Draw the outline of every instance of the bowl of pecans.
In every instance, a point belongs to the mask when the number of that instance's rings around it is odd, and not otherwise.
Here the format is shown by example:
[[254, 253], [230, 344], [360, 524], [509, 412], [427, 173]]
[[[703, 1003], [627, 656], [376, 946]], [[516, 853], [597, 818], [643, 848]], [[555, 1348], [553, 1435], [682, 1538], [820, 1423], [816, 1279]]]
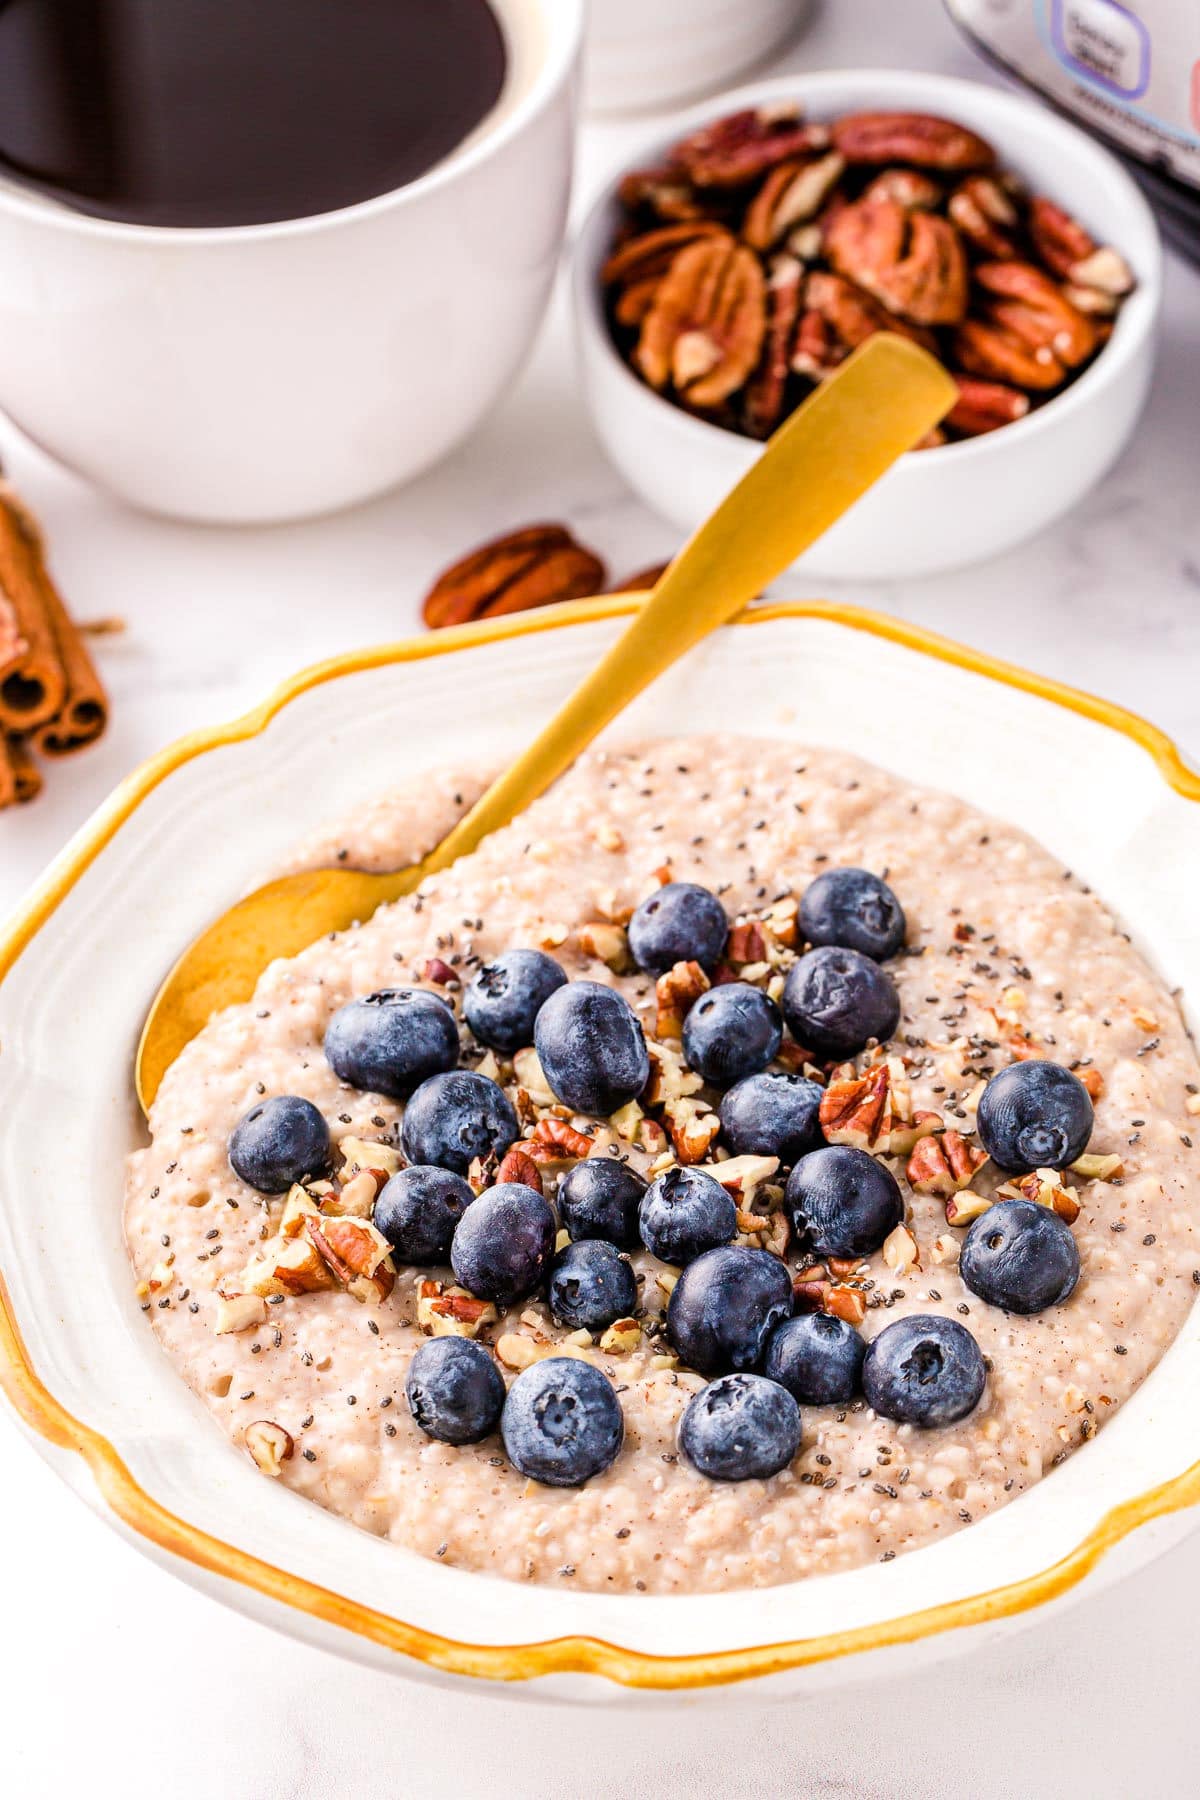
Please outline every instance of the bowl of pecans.
[[575, 306], [583, 376], [595, 425], [612, 460], [650, 506], [687, 532], [696, 527], [757, 457], [761, 443], [866, 336], [889, 329], [917, 341], [946, 364], [959, 384], [960, 400], [928, 443], [903, 459], [798, 565], [809, 576], [868, 580], [935, 572], [992, 556], [1031, 536], [1077, 503], [1115, 460], [1135, 426], [1152, 374], [1162, 257], [1155, 221], [1135, 185], [1103, 147], [1038, 103], [980, 84], [929, 74], [882, 71], [816, 72], [754, 85], [684, 116], [602, 192], [582, 227], [574, 253]]

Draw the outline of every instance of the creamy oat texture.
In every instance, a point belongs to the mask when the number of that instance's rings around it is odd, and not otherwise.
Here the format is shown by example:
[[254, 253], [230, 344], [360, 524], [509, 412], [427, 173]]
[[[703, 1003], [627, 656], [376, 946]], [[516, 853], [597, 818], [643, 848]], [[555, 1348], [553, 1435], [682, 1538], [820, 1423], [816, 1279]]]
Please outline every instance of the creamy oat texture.
[[[948, 1535], [1019, 1494], [1103, 1425], [1163, 1353], [1192, 1303], [1200, 1263], [1190, 1101], [1200, 1074], [1174, 1002], [1097, 899], [1023, 834], [943, 794], [912, 789], [865, 763], [776, 743], [707, 736], [590, 755], [529, 813], [414, 897], [266, 972], [253, 1002], [217, 1017], [168, 1074], [151, 1117], [152, 1143], [130, 1159], [125, 1225], [138, 1281], [166, 1280], [142, 1301], [164, 1349], [241, 1451], [247, 1425], [262, 1419], [283, 1425], [296, 1443], [281, 1480], [367, 1530], [464, 1569], [597, 1591], [698, 1592], [776, 1583], [880, 1559]], [[335, 1137], [394, 1138], [401, 1107], [341, 1086], [324, 1061], [321, 1043], [331, 1013], [352, 996], [419, 979], [432, 956], [465, 970], [510, 945], [547, 943], [573, 974], [616, 979], [578, 949], [577, 927], [646, 893], [660, 867], [719, 889], [731, 916], [756, 909], [836, 863], [884, 871], [907, 909], [911, 953], [890, 965], [900, 989], [915, 1103], [968, 1130], [963, 1102], [1021, 1032], [1054, 1059], [1103, 1076], [1092, 1150], [1121, 1154], [1123, 1182], [1077, 1181], [1082, 1278], [1069, 1304], [1026, 1319], [988, 1308], [959, 1282], [941, 1199], [909, 1197], [922, 1266], [899, 1275], [874, 1256], [868, 1337], [909, 1311], [961, 1317], [992, 1364], [984, 1400], [970, 1418], [929, 1433], [877, 1418], [867, 1409], [805, 1408], [803, 1445], [792, 1469], [766, 1482], [711, 1484], [676, 1456], [677, 1420], [700, 1378], [673, 1368], [652, 1336], [630, 1357], [588, 1351], [618, 1385], [627, 1428], [624, 1448], [608, 1472], [577, 1491], [529, 1484], [505, 1463], [498, 1438], [457, 1450], [424, 1438], [404, 1402], [405, 1369], [418, 1344], [415, 1271], [401, 1267], [389, 1301], [364, 1305], [344, 1291], [310, 1294], [271, 1306], [258, 1329], [214, 1335], [218, 1287], [229, 1290], [282, 1211], [235, 1178], [225, 1155], [230, 1130], [263, 1093], [306, 1095], [325, 1113]], [[306, 860], [399, 864], [426, 847], [480, 788], [478, 776], [423, 780], [305, 848]], [[536, 1301], [484, 1335], [513, 1330], [563, 1337]], [[653, 1258], [638, 1258], [650, 1323], [665, 1303]], [[638, 976], [619, 983], [651, 1027], [651, 983]]]

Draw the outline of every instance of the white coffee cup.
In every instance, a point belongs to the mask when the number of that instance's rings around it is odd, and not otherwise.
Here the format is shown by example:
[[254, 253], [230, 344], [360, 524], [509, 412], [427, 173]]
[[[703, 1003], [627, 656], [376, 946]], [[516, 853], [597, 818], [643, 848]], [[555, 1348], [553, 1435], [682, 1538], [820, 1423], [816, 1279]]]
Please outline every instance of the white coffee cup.
[[0, 408], [46, 452], [135, 506], [181, 518], [224, 523], [281, 521], [348, 506], [417, 475], [463, 440], [508, 385], [541, 324], [563, 237], [570, 184], [583, 0], [492, 0], [508, 46], [509, 72], [498, 108], [444, 162], [403, 188], [337, 211], [280, 223], [223, 229], [171, 229], [110, 222], [77, 212], [12, 183], [0, 184]]

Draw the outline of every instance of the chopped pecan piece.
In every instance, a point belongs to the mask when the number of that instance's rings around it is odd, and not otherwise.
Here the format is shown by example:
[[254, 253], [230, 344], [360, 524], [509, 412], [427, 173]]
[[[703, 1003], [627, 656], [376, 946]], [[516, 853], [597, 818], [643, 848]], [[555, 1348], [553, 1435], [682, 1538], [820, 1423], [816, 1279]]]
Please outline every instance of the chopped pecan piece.
[[767, 327], [762, 359], [746, 390], [743, 421], [751, 435], [761, 438], [769, 436], [781, 418], [791, 369], [791, 352], [799, 310], [803, 276], [802, 265], [794, 257], [780, 256], [773, 263], [767, 285]]
[[533, 525], [488, 542], [442, 573], [424, 601], [423, 616], [427, 626], [436, 629], [485, 618], [492, 618], [599, 593], [605, 587], [606, 573], [603, 563], [560, 525]]
[[305, 1229], [311, 1243], [338, 1279], [355, 1298], [365, 1303], [386, 1300], [394, 1287], [395, 1269], [391, 1259], [389, 1242], [372, 1224], [362, 1218], [323, 1218], [318, 1222], [310, 1218], [306, 1220]]
[[931, 114], [879, 111], [846, 115], [832, 125], [832, 142], [850, 164], [904, 164], [947, 171], [961, 171], [989, 168], [995, 163], [995, 153], [987, 142], [965, 126]]
[[660, 284], [643, 323], [634, 359], [650, 385], [660, 390], [672, 385], [687, 404], [700, 410], [716, 407], [742, 386], [759, 362], [766, 328], [765, 280], [761, 264], [752, 251], [727, 239], [701, 240], [678, 253]]
[[534, 1189], [539, 1193], [543, 1192], [543, 1177], [536, 1161], [527, 1151], [519, 1146], [513, 1146], [498, 1164], [495, 1177], [495, 1185], [512, 1183], [523, 1184]]
[[613, 1355], [627, 1355], [636, 1350], [641, 1338], [641, 1325], [635, 1318], [618, 1319], [604, 1331], [600, 1339], [601, 1350]]
[[777, 165], [767, 176], [747, 211], [742, 229], [743, 240], [759, 252], [768, 251], [781, 242], [792, 228], [815, 217], [840, 180], [845, 169], [844, 159], [835, 151], [807, 163], [790, 161]]
[[1074, 1224], [1081, 1210], [1076, 1190], [1065, 1185], [1059, 1170], [1040, 1169], [1014, 1179], [997, 1189], [997, 1198], [1021, 1197], [1042, 1205], [1055, 1212], [1068, 1224]]
[[696, 188], [735, 188], [749, 184], [786, 159], [810, 155], [827, 147], [831, 138], [827, 128], [802, 121], [798, 108], [749, 108], [727, 116], [697, 131], [674, 147], [670, 161], [684, 171]]
[[213, 1329], [216, 1335], [242, 1332], [265, 1323], [268, 1310], [264, 1299], [256, 1294], [218, 1295]]
[[968, 272], [961, 241], [953, 226], [939, 215], [921, 211], [909, 211], [891, 200], [860, 201], [841, 210], [826, 234], [826, 253], [835, 269], [877, 298], [890, 312], [923, 326], [955, 324], [963, 319], [967, 308]]
[[806, 1277], [803, 1273], [793, 1277], [793, 1300], [796, 1312], [810, 1313], [822, 1310], [831, 1285], [827, 1280], [819, 1276]]
[[681, 1038], [683, 1021], [691, 1007], [711, 985], [708, 976], [698, 963], [690, 961], [677, 963], [657, 979], [655, 989], [657, 1012], [655, 1035], [658, 1039], [677, 1039]]
[[949, 1195], [945, 1202], [945, 1211], [948, 1224], [958, 1227], [966, 1226], [987, 1211], [993, 1203], [993, 1197], [969, 1188]]
[[1106, 1155], [1085, 1153], [1071, 1165], [1071, 1170], [1085, 1180], [1095, 1180], [1107, 1182], [1122, 1178], [1124, 1174], [1124, 1165], [1119, 1155], [1111, 1154]]
[[1077, 1071], [1078, 1078], [1087, 1091], [1093, 1102], [1098, 1101], [1103, 1096], [1105, 1089], [1104, 1077], [1098, 1069], [1092, 1068]]
[[438, 1336], [454, 1335], [474, 1338], [484, 1325], [496, 1322], [498, 1315], [494, 1304], [478, 1299], [463, 1288], [445, 1285], [433, 1279], [421, 1279], [417, 1285], [417, 1323], [427, 1335]]
[[947, 1196], [965, 1190], [988, 1159], [982, 1148], [969, 1143], [957, 1131], [947, 1130], [941, 1134], [924, 1137], [916, 1145], [906, 1166], [906, 1177], [914, 1192]]
[[558, 1117], [543, 1117], [538, 1123], [531, 1138], [524, 1140], [524, 1151], [537, 1163], [553, 1163], [582, 1160], [589, 1156], [593, 1147], [592, 1139]]
[[864, 1321], [866, 1312], [866, 1299], [862, 1290], [838, 1283], [828, 1286], [823, 1298], [822, 1309], [856, 1327]]
[[687, 1098], [681, 1098], [668, 1103], [664, 1108], [668, 1131], [678, 1160], [681, 1164], [692, 1165], [703, 1160], [720, 1131], [720, 1117], [701, 1102]]
[[291, 1237], [279, 1237], [269, 1243], [246, 1267], [241, 1278], [246, 1291], [260, 1296], [289, 1295], [294, 1296], [326, 1290], [337, 1285], [326, 1261], [306, 1234], [310, 1223], [321, 1216], [315, 1212], [304, 1215], [301, 1234]]
[[980, 435], [1021, 418], [1029, 412], [1030, 402], [1028, 394], [1002, 383], [985, 381], [966, 376], [956, 376], [959, 398], [946, 417], [946, 424], [967, 436]]
[[903, 1276], [915, 1269], [920, 1270], [920, 1257], [916, 1238], [908, 1227], [902, 1224], [895, 1227], [885, 1240], [882, 1249], [884, 1263], [894, 1275]]
[[831, 1144], [850, 1145], [866, 1150], [872, 1148], [880, 1134], [888, 1104], [889, 1077], [886, 1066], [881, 1066], [860, 1077], [832, 1081], [821, 1098], [819, 1120], [826, 1139]]
[[625, 928], [610, 922], [601, 920], [583, 924], [577, 934], [579, 945], [585, 954], [603, 962], [614, 974], [628, 974], [634, 966]]
[[[746, 1154], [715, 1163], [707, 1170], [747, 1211], [752, 1205], [758, 1189], [778, 1171], [779, 1161], [775, 1156]], [[759, 1226], [765, 1226], [766, 1220], [759, 1220]]]
[[258, 1420], [247, 1425], [243, 1433], [243, 1442], [252, 1459], [261, 1471], [275, 1478], [281, 1477], [283, 1462], [292, 1458], [294, 1451], [294, 1440], [286, 1429], [274, 1421]]

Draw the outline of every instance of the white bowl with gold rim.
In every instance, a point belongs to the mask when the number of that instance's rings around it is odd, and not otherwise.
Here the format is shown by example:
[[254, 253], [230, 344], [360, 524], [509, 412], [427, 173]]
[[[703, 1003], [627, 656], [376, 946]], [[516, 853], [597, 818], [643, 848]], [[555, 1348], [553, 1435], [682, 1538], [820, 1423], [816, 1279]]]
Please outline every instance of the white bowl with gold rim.
[[[516, 1692], [612, 1703], [629, 1689], [681, 1699], [693, 1689], [790, 1695], [960, 1651], [1135, 1568], [1192, 1528], [1200, 1496], [1200, 1307], [1147, 1381], [1095, 1439], [1018, 1500], [964, 1531], [885, 1563], [769, 1589], [691, 1597], [606, 1596], [513, 1585], [423, 1560], [264, 1480], [225, 1439], [161, 1353], [136, 1301], [121, 1238], [122, 1159], [142, 1138], [130, 1069], [145, 1006], [178, 947], [282, 858], [307, 827], [440, 762], [514, 753], [616, 634], [632, 602], [619, 598], [554, 609], [347, 656], [300, 675], [244, 720], [187, 738], [131, 776], [69, 847], [0, 935], [0, 1383], [47, 1458], [77, 1491], [139, 1547], [203, 1590], [295, 1636], [411, 1676], [517, 1681]], [[1200, 933], [1193, 900], [1200, 863], [1200, 779], [1155, 728], [1116, 709], [889, 620], [830, 604], [766, 606], [700, 646], [633, 707], [619, 730], [648, 734], [722, 724], [735, 708], [740, 730], [855, 750], [912, 782], [943, 786], [1028, 828], [1105, 895], [1172, 985], [1200, 994]]]
[[970, 126], [995, 146], [1001, 164], [1078, 216], [1100, 242], [1114, 244], [1128, 260], [1139, 284], [1120, 309], [1111, 340], [1076, 380], [1018, 422], [985, 435], [904, 456], [795, 566], [816, 579], [875, 580], [926, 574], [981, 560], [1020, 543], [1068, 511], [1100, 480], [1126, 444], [1142, 410], [1153, 368], [1162, 282], [1162, 250], [1153, 215], [1132, 178], [1100, 143], [1034, 100], [979, 83], [916, 71], [848, 70], [801, 73], [745, 86], [679, 115], [629, 159], [597, 198], [575, 238], [572, 261], [576, 334], [584, 389], [594, 425], [609, 457], [631, 486], [657, 512], [689, 536], [761, 454], [761, 444], [687, 412], [656, 393], [632, 371], [613, 344], [599, 276], [622, 219], [617, 189], [626, 169], [654, 167], [675, 142], [702, 125], [739, 108], [798, 101], [815, 122], [860, 109], [911, 110], [944, 115]]

